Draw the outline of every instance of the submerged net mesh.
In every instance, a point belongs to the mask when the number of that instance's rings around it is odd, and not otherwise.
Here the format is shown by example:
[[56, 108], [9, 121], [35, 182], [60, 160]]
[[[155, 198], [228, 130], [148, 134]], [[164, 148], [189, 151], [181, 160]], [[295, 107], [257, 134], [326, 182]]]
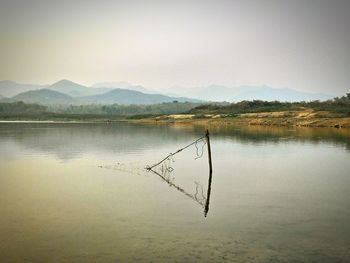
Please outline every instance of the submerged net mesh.
[[[194, 161], [202, 157], [204, 153], [204, 148], [207, 143], [206, 135], [197, 139], [185, 146], [179, 149], [173, 153], [170, 153], [165, 157], [158, 162], [152, 165], [145, 168], [141, 166], [139, 162], [122, 163], [118, 163], [111, 165], [102, 165], [98, 167], [102, 168], [120, 171], [126, 173], [137, 175], [141, 175], [145, 174], [149, 172], [155, 174], [170, 186], [182, 193], [193, 200], [198, 204], [204, 208], [208, 206], [208, 197], [204, 194], [204, 190], [202, 185], [198, 182], [194, 180], [195, 189], [193, 193], [190, 193], [175, 183], [175, 178], [172, 173], [174, 172], [173, 164], [175, 161], [174, 157], [175, 155], [192, 146], [194, 146], [195, 150], [195, 156]], [[207, 211], [205, 211], [206, 216]]]

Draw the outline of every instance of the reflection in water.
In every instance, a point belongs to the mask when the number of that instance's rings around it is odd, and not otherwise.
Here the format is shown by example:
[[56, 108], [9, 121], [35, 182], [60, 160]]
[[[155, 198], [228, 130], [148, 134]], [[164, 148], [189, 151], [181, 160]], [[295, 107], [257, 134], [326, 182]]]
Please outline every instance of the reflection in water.
[[[85, 153], [93, 153], [130, 154], [146, 149], [165, 147], [174, 144], [183, 144], [203, 133], [203, 126], [188, 126], [183, 127], [178, 124], [175, 126], [163, 126], [137, 125], [121, 123], [115, 124], [107, 124], [101, 123], [97, 124], [61, 123], [0, 123], [0, 144], [8, 147], [9, 154], [12, 149], [19, 147], [44, 154], [53, 154], [58, 158], [62, 160], [67, 160], [78, 158]], [[226, 139], [242, 143], [251, 144], [293, 142], [305, 142], [317, 144], [323, 144], [327, 143], [344, 147], [350, 152], [350, 129], [319, 128], [292, 128], [278, 127], [244, 126], [237, 127], [229, 125], [224, 126], [216, 126], [210, 127], [211, 135], [213, 139]]]
[[115, 163], [117, 164], [109, 165], [100, 165], [97, 167], [102, 168], [109, 169], [126, 173], [134, 175], [143, 175], [145, 171], [145, 169], [138, 164], [134, 163]]
[[[38, 124], [0, 124], [0, 237], [0, 262], [223, 262], [347, 262], [350, 257], [350, 205], [349, 148], [350, 131], [344, 129], [253, 127], [236, 127], [230, 126], [210, 127], [215, 175], [215, 190], [211, 191], [212, 176], [208, 175], [207, 149], [199, 144], [198, 150], [204, 149], [203, 157], [194, 162], [196, 154], [194, 146], [176, 156], [176, 162], [163, 167], [163, 173], [156, 169], [161, 176], [146, 176], [145, 165], [158, 162], [165, 154], [202, 136], [204, 126], [148, 126], [125, 124]], [[209, 209], [210, 200], [210, 215], [205, 220], [200, 214], [204, 208], [204, 215]], [[114, 170], [97, 168], [103, 163], [111, 165], [103, 166]], [[169, 191], [164, 182], [178, 191]], [[128, 176], [129, 172], [141, 176]]]
[[[165, 182], [170, 186], [189, 197], [204, 208], [204, 216], [206, 217], [208, 213], [209, 209], [210, 195], [211, 191], [212, 171], [211, 154], [210, 147], [209, 134], [208, 129], [205, 135], [199, 138], [187, 145], [168, 155], [160, 161], [155, 164], [151, 166], [147, 166], [146, 170], [152, 172], [157, 175]], [[190, 147], [194, 145], [196, 149], [196, 160], [202, 157], [204, 152], [204, 146], [208, 145], [209, 174], [207, 191], [207, 195], [205, 197], [203, 187], [199, 182], [194, 182], [196, 186], [195, 190], [195, 194], [190, 194], [183, 188], [174, 183], [175, 177], [172, 178], [171, 174], [174, 170], [171, 164], [174, 160], [173, 157], [177, 154]], [[198, 143], [202, 143], [202, 146], [199, 146]], [[158, 173], [155, 169], [159, 169]], [[198, 196], [200, 193], [200, 197]]]
[[[251, 125], [247, 126], [221, 125], [217, 126], [210, 126], [211, 134], [217, 137], [233, 140], [242, 143], [252, 144], [269, 143], [277, 143], [294, 141], [297, 142], [306, 142], [316, 144], [330, 143], [339, 146], [343, 146], [350, 152], [350, 129], [320, 128], [296, 127], [281, 127], [267, 126]], [[192, 127], [195, 132], [204, 128], [199, 125]]]
[[159, 177], [171, 187], [172, 187], [191, 199], [204, 208], [204, 213], [205, 217], [207, 216], [209, 209], [210, 194], [211, 190], [212, 172], [209, 172], [207, 193], [205, 197], [203, 186], [198, 182], [194, 180], [195, 188], [194, 194], [190, 193], [175, 183], [175, 177], [172, 176], [173, 169], [168, 162], [172, 161], [169, 157], [169, 160], [166, 160], [163, 164], [159, 166], [159, 172], [155, 170], [147, 168], [146, 169], [131, 163], [127, 164], [123, 163], [118, 163], [114, 165], [101, 165], [98, 167], [102, 168], [114, 170], [123, 172], [134, 175], [144, 175], [146, 171], [151, 172]]
[[209, 173], [208, 182], [207, 193], [205, 205], [204, 210], [204, 216], [206, 217], [208, 213], [209, 209], [210, 199], [211, 193], [212, 177], [212, 170], [210, 170]]
[[[151, 169], [148, 170], [157, 175], [165, 182], [171, 187], [173, 187], [177, 190], [193, 200], [197, 203], [204, 208], [207, 202], [207, 198], [204, 196], [203, 191], [203, 187], [197, 182], [195, 182], [196, 187], [195, 194], [191, 194], [189, 193], [183, 188], [179, 186], [174, 183], [174, 178], [172, 178], [168, 175], [164, 175], [155, 171]], [[199, 189], [198, 191], [199, 187], [201, 190], [201, 197], [198, 197]]]
[[155, 126], [145, 126], [122, 123], [118, 124], [98, 123], [95, 124], [87, 123], [0, 123], [0, 144], [9, 145], [9, 148], [16, 148], [20, 147], [31, 151], [36, 151], [45, 154], [53, 154], [58, 158], [62, 160], [69, 160], [78, 158], [85, 153], [91, 153], [104, 154], [109, 153], [118, 155], [134, 153], [144, 149], [164, 147], [175, 142], [184, 143], [191, 139], [191, 135], [182, 130], [175, 130], [169, 127], [163, 126], [159, 127]]

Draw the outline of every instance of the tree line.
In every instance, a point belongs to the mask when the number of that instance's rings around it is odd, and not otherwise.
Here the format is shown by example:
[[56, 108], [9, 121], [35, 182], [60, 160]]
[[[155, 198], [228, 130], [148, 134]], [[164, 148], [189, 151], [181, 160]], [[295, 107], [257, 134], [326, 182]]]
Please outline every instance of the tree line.
[[255, 100], [251, 101], [243, 101], [235, 103], [215, 103], [203, 104], [196, 107], [190, 110], [190, 113], [197, 114], [233, 114], [250, 113], [265, 112], [284, 111], [297, 110], [303, 108], [309, 108], [313, 109], [317, 111], [327, 111], [345, 114], [345, 115], [350, 116], [350, 93], [347, 93], [347, 96], [337, 97], [333, 99], [325, 101], [321, 101], [317, 100], [308, 102], [303, 101], [299, 102], [292, 102], [270, 101]]
[[148, 105], [120, 105], [116, 104], [110, 105], [53, 105], [47, 106], [36, 104], [32, 104], [20, 102], [4, 103], [0, 103], [0, 115], [9, 115], [20, 114], [24, 115], [35, 114], [45, 114], [50, 113], [70, 115], [87, 115], [91, 114], [96, 115], [134, 116], [137, 115], [161, 115], [172, 114], [189, 113], [198, 115], [205, 114], [232, 114], [264, 112], [282, 111], [297, 110], [303, 108], [310, 108], [319, 111], [327, 111], [341, 113], [350, 117], [350, 92], [346, 96], [338, 97], [325, 101], [313, 101], [307, 102], [303, 101], [299, 102], [263, 101], [262, 100], [244, 101], [233, 103], [201, 103], [179, 102], [175, 101], [168, 103], [163, 103]]
[[144, 115], [157, 115], [168, 114], [185, 113], [199, 105], [199, 103], [182, 102], [172, 101], [174, 102], [148, 105], [120, 105], [116, 104], [110, 105], [99, 105], [95, 104], [89, 105], [53, 105], [45, 106], [37, 104], [29, 104], [21, 102], [5, 103], [0, 103], [0, 114], [31, 114], [54, 113], [71, 115], [70, 114], [78, 115], [77, 114], [85, 115], [89, 114], [100, 115], [116, 115], [121, 116]]

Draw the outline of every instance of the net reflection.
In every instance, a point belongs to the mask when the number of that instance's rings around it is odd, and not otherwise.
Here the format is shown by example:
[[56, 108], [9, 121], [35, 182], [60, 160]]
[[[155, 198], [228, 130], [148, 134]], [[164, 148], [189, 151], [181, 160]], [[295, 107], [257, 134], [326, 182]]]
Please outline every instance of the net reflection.
[[195, 193], [193, 194], [190, 193], [175, 183], [175, 178], [171, 176], [171, 172], [167, 169], [162, 169], [160, 170], [164, 172], [159, 172], [152, 169], [148, 169], [149, 172], [151, 172], [156, 175], [160, 178], [171, 187], [172, 187], [189, 198], [194, 201], [204, 209], [204, 216], [206, 217], [209, 211], [210, 196], [211, 192], [212, 176], [212, 172], [209, 173], [208, 182], [207, 193], [205, 196], [203, 187], [200, 183], [195, 181]]
[[[211, 190], [212, 172], [212, 164], [210, 143], [209, 132], [210, 131], [206, 130], [205, 134], [194, 141], [172, 153], [169, 154], [164, 158], [162, 160], [151, 166], [147, 166], [146, 170], [154, 173], [157, 175], [170, 186], [173, 187], [179, 191], [193, 200], [204, 208], [204, 216], [206, 217], [208, 213], [209, 209], [209, 203]], [[173, 156], [194, 145], [196, 149], [196, 160], [202, 157], [204, 152], [204, 146], [207, 145], [208, 154], [209, 172], [208, 186], [207, 190], [207, 194], [205, 197], [203, 187], [199, 182], [194, 182], [196, 186], [194, 194], [189, 193], [181, 187], [174, 183], [175, 177], [172, 177], [171, 174], [174, 170], [171, 165], [174, 161]], [[200, 197], [198, 196], [200, 193]]]

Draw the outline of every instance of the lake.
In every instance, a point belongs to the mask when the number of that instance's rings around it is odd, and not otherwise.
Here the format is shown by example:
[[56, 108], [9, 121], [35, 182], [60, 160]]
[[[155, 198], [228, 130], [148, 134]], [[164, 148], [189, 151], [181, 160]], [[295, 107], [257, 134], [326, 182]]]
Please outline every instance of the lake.
[[[225, 126], [209, 128], [213, 168], [210, 199], [207, 198], [209, 176], [207, 146], [202, 140], [182, 151], [166, 162], [154, 168], [155, 172], [147, 171], [145, 167], [155, 164], [166, 156], [191, 143], [204, 134], [205, 128], [201, 126], [179, 125], [160, 125], [65, 123], [0, 123], [0, 262], [328, 262], [350, 262], [350, 130], [344, 129], [310, 128], [284, 128], [251, 126], [243, 127]], [[209, 211], [205, 217], [204, 206], [209, 201]]]

